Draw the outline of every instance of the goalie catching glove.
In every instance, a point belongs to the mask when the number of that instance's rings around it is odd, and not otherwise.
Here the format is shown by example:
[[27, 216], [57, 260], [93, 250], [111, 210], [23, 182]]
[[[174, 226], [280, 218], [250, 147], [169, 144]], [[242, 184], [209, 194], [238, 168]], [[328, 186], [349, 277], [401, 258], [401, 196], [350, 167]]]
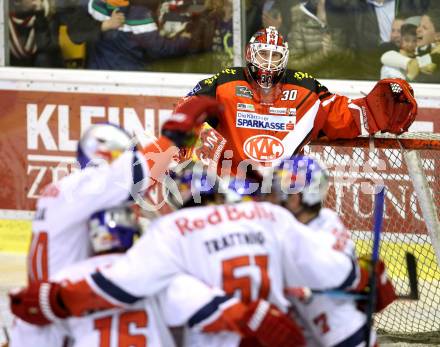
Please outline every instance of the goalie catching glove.
[[[375, 269], [377, 278], [376, 283], [376, 304], [374, 312], [379, 312], [386, 308], [390, 304], [397, 299], [394, 287], [391, 281], [388, 277], [385, 269], [385, 265], [382, 260], [378, 260], [376, 264], [376, 269]], [[370, 258], [365, 256], [358, 259], [358, 263], [360, 271], [360, 279], [358, 284], [355, 290], [357, 292], [367, 292], [371, 289], [368, 287], [369, 283], [369, 278], [371, 271], [372, 263]]]
[[415, 119], [417, 112], [417, 104], [412, 87], [405, 80], [397, 79], [384, 79], [379, 81], [368, 95], [362, 98], [356, 99], [349, 104], [349, 108], [360, 112], [360, 117], [354, 117], [362, 135], [373, 134], [379, 131], [384, 132], [389, 132], [395, 134], [400, 134], [406, 131]]

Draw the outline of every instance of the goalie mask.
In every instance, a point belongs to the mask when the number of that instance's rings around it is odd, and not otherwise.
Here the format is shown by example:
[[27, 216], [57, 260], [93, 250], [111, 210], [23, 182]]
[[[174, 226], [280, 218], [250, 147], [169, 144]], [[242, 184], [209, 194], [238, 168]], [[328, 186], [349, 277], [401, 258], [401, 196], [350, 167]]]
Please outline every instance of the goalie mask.
[[288, 58], [288, 45], [276, 28], [269, 26], [269, 27], [258, 31], [252, 36], [246, 48], [246, 57], [247, 71], [250, 76], [257, 85], [265, 90], [272, 88], [277, 83], [281, 80], [284, 75], [286, 69]]
[[301, 194], [301, 204], [307, 207], [311, 207], [319, 205], [324, 201], [328, 190], [329, 178], [327, 171], [313, 158], [306, 156], [295, 156], [290, 159], [283, 161], [275, 171], [274, 180], [275, 189], [283, 202], [287, 201], [289, 194]]
[[82, 136], [78, 144], [77, 153], [77, 159], [80, 165], [81, 169], [83, 169], [89, 165], [97, 165], [103, 161], [110, 163], [121, 155], [124, 151], [128, 150], [132, 147], [130, 135], [125, 130], [114, 124], [107, 123], [105, 124], [96, 124], [91, 126]]
[[141, 232], [139, 221], [132, 207], [130, 206], [121, 206], [97, 212], [92, 215], [88, 223], [89, 231], [89, 237], [91, 241], [92, 248], [95, 254], [114, 252], [124, 252], [132, 246], [136, 238], [140, 236]]

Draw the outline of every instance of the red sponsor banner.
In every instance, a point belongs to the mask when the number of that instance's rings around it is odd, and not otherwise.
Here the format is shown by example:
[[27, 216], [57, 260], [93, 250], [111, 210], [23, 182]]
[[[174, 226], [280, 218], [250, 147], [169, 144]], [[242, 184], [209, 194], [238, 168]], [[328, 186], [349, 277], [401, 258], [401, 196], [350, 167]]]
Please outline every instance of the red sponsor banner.
[[[326, 206], [337, 211], [348, 229], [355, 231], [373, 231], [374, 188], [378, 186], [386, 186], [383, 231], [396, 233], [427, 234], [426, 224], [418, 202], [418, 198], [409, 173], [403, 153], [400, 149], [374, 149], [372, 152], [369, 148], [328, 146], [312, 146], [308, 149], [307, 154], [317, 158], [327, 167], [330, 175], [330, 187], [326, 202]], [[440, 191], [440, 183], [437, 178], [440, 167], [440, 151], [430, 150], [420, 150], [419, 154], [421, 159], [423, 172], [429, 187], [434, 194], [433, 199], [438, 201], [439, 197], [435, 193]]]
[[[77, 143], [81, 132], [94, 123], [109, 121], [120, 125], [132, 134], [144, 131], [157, 136], [162, 122], [169, 116], [179, 98], [173, 97], [120, 95], [81, 93], [14, 91], [3, 90], [0, 94], [0, 102], [2, 109], [0, 115], [0, 210], [33, 210], [42, 187], [52, 181], [57, 180], [74, 168]], [[438, 109], [421, 109], [417, 121], [433, 122], [434, 132], [440, 132], [440, 121], [436, 118]], [[255, 147], [255, 143], [249, 143], [249, 152]]]
[[162, 122], [169, 116], [177, 101], [175, 97], [91, 94], [81, 93], [32, 92], [20, 91], [1, 91], [0, 96], [0, 103], [2, 107], [0, 115], [0, 209], [13, 210], [33, 210], [42, 187], [53, 180], [57, 180], [76, 167], [75, 162], [77, 143], [81, 132], [88, 128], [90, 124], [109, 121], [120, 125], [132, 134], [144, 131], [157, 136]]

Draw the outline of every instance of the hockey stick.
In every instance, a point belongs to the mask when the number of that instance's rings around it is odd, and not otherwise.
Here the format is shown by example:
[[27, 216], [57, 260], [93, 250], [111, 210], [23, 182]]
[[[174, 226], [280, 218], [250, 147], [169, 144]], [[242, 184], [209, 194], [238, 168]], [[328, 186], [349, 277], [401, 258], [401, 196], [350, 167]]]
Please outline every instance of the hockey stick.
[[3, 321], [3, 316], [4, 315], [0, 314], [0, 326], [3, 332], [5, 340], [6, 345], [1, 344], [1, 346], [8, 346], [10, 342], [10, 337], [8, 331], [8, 329], [6, 325], [4, 319]]
[[418, 300], [419, 298], [418, 284], [417, 271], [417, 265], [415, 256], [412, 253], [406, 252], [406, 258], [407, 268], [409, 283], [410, 292], [406, 295], [401, 295], [397, 297], [398, 299], [411, 300]]
[[[370, 291], [366, 294], [354, 294], [354, 298], [366, 300], [366, 315], [365, 346], [369, 347], [370, 345], [371, 332], [373, 323], [373, 315], [376, 304], [376, 294], [377, 290], [376, 285], [377, 279], [376, 266], [379, 259], [379, 252], [380, 240], [383, 218], [384, 204], [385, 186], [376, 186], [376, 196], [374, 204], [374, 218], [373, 241], [373, 245], [371, 261], [371, 270], [368, 281]], [[309, 292], [303, 297], [307, 298], [307, 294], [311, 292], [309, 288]], [[289, 288], [286, 292], [289, 293]]]
[[10, 342], [10, 339], [7, 328], [5, 327], [7, 326], [3, 326], [3, 331], [5, 338], [6, 344], [7, 346]]
[[[417, 270], [416, 259], [414, 255], [410, 252], [406, 252], [405, 256], [406, 260], [408, 277], [409, 290], [409, 294], [402, 294], [396, 296], [398, 300], [419, 300], [418, 283]], [[306, 296], [305, 300], [309, 300], [312, 295], [325, 295], [331, 297], [340, 298], [344, 298], [356, 300], [363, 301], [367, 300], [369, 294], [365, 292], [349, 292], [342, 290], [324, 290], [308, 289], [302, 288], [303, 291], [311, 294], [308, 296]], [[287, 295], [291, 292], [299, 292], [297, 288], [292, 290], [286, 289]]]
[[373, 314], [376, 304], [376, 288], [377, 274], [375, 270], [379, 257], [379, 252], [380, 240], [383, 218], [384, 202], [385, 186], [379, 186], [376, 195], [374, 210], [374, 221], [373, 248], [371, 262], [371, 272], [369, 276], [369, 285], [370, 291], [368, 295], [366, 310], [366, 334], [365, 339], [366, 343], [365, 346], [369, 347], [370, 343], [370, 338], [373, 322]]

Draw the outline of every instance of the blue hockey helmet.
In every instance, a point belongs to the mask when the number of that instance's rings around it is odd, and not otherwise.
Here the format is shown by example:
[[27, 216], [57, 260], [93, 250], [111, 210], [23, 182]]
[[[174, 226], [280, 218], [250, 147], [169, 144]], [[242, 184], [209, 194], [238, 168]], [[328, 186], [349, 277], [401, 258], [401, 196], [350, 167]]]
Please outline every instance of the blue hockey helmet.
[[113, 252], [123, 252], [130, 248], [133, 244], [136, 238], [140, 236], [141, 232], [141, 227], [133, 206], [129, 205], [116, 207], [96, 212], [91, 217], [88, 222], [89, 232], [89, 237], [91, 241], [92, 248], [95, 254]]
[[227, 201], [230, 202], [243, 201], [256, 200], [261, 194], [261, 180], [257, 178], [249, 177], [230, 177], [229, 180], [227, 196]]
[[323, 202], [328, 191], [329, 179], [328, 173], [324, 166], [319, 164], [317, 160], [309, 156], [298, 155], [289, 159], [283, 160], [275, 170], [274, 181], [274, 188], [281, 196], [281, 200], [287, 200], [289, 194], [301, 193], [301, 204], [311, 207]]
[[181, 200], [180, 203], [176, 202], [171, 199], [171, 204], [176, 208], [182, 207], [183, 204], [187, 206], [191, 205], [204, 204], [209, 197], [212, 197], [219, 192], [219, 180], [215, 171], [210, 170], [201, 163], [192, 161], [182, 169], [171, 172], [170, 176], [177, 185]]

